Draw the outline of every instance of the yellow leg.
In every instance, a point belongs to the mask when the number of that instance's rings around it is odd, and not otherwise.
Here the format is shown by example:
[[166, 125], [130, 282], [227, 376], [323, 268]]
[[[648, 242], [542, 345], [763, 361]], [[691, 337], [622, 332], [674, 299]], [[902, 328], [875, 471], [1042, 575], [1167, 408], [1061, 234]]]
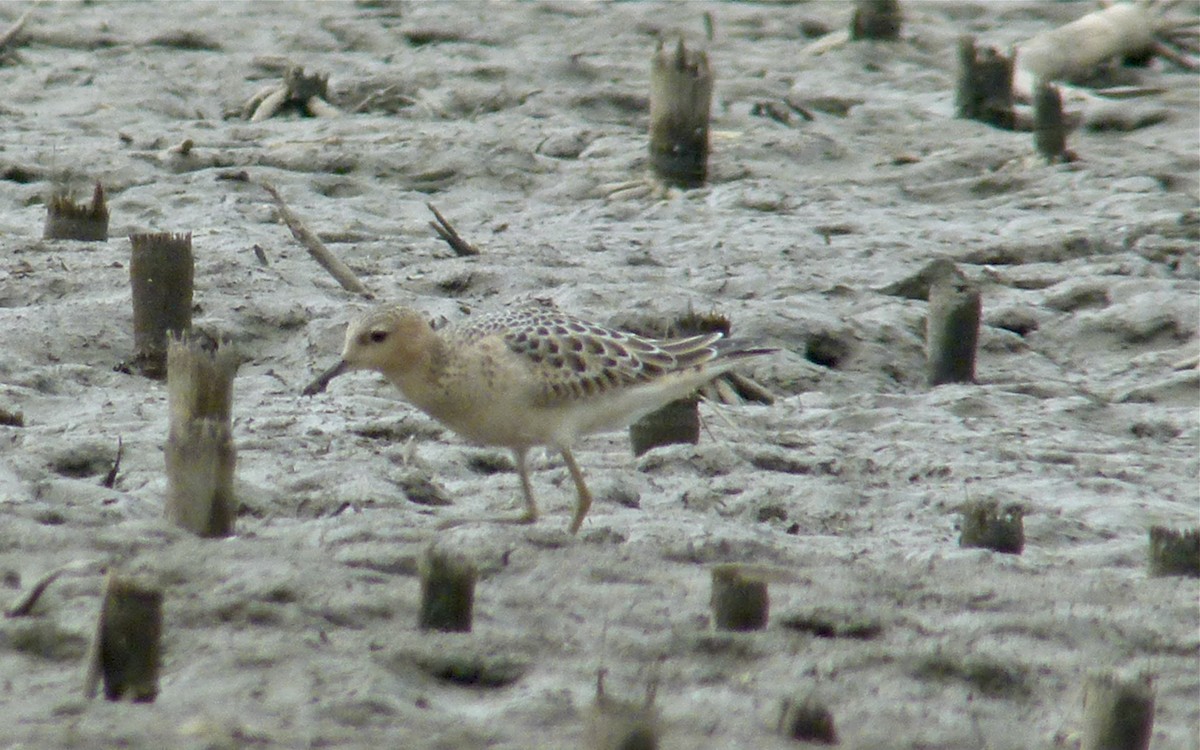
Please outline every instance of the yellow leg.
[[515, 521], [519, 523], [532, 524], [538, 519], [538, 511], [533, 493], [527, 465], [527, 456], [528, 450], [524, 448], [513, 448], [514, 459], [521, 485], [525, 504], [525, 512]]
[[509, 524], [531, 524], [536, 522], [539, 514], [533, 494], [527, 466], [527, 449], [513, 448], [513, 454], [522, 489], [525, 507], [524, 511], [518, 516], [492, 517], [465, 519], [461, 518], [442, 521], [438, 525], [438, 529], [450, 529], [474, 521]]
[[581, 471], [570, 449], [563, 447], [560, 451], [575, 484], [577, 492], [577, 504], [574, 516], [568, 530], [572, 534], [577, 533], [581, 526], [592, 504], [592, 496], [586, 485]]

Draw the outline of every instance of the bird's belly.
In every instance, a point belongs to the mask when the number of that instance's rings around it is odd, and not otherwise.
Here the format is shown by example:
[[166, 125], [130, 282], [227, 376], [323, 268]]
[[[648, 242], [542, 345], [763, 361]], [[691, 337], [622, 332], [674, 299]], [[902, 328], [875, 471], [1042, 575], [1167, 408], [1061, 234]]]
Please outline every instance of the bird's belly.
[[465, 398], [460, 391], [455, 398], [410, 399], [415, 405], [464, 438], [474, 443], [517, 448], [541, 445], [569, 446], [581, 435], [622, 429], [636, 419], [695, 388], [695, 384], [666, 382], [650, 387], [632, 387], [589, 399], [570, 400], [550, 405], [539, 404], [522, 391], [493, 390], [487, 394], [476, 392]]
[[495, 408], [486, 420], [475, 419], [453, 428], [468, 439], [485, 444], [516, 446], [551, 445], [568, 447], [583, 435], [624, 429], [635, 420], [662, 405], [661, 397], [646, 398], [646, 394], [632, 390], [622, 393], [550, 406], [525, 406], [505, 411]]
[[477, 444], [510, 447], [526, 447], [540, 445], [560, 444], [556, 438], [562, 418], [557, 412], [532, 408], [518, 409], [500, 399], [488, 403], [471, 405], [463, 409], [461, 403], [454, 408], [424, 410], [464, 439]]

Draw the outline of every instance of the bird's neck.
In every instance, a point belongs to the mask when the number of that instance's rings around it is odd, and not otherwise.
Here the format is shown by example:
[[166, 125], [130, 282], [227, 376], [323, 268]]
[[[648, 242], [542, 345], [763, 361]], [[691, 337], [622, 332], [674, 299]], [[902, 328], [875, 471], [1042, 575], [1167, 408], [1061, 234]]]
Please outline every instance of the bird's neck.
[[437, 385], [443, 381], [442, 375], [448, 366], [450, 353], [444, 342], [436, 338], [429, 345], [420, 349], [422, 353], [416, 361], [410, 360], [399, 366], [383, 372], [384, 376], [396, 386], [411, 403], [430, 414], [436, 414], [445, 396]]

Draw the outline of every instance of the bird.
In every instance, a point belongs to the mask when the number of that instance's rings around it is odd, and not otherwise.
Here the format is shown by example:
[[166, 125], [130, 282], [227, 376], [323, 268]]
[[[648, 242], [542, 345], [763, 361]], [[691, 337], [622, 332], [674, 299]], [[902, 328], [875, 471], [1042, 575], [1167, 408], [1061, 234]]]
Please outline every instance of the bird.
[[558, 450], [576, 487], [577, 501], [568, 532], [579, 532], [593, 500], [572, 449], [580, 436], [620, 429], [673, 400], [682, 398], [748, 359], [773, 352], [771, 348], [738, 345], [719, 331], [670, 339], [654, 339], [607, 327], [561, 311], [550, 299], [528, 296], [492, 312], [436, 329], [422, 313], [406, 305], [381, 305], [348, 325], [340, 359], [303, 389], [305, 397], [323, 392], [334, 378], [357, 369], [378, 372], [393, 384], [410, 403], [473, 444], [508, 448], [512, 453], [524, 500], [524, 512], [510, 523], [534, 523], [539, 515], [530, 480], [527, 453], [536, 446]]

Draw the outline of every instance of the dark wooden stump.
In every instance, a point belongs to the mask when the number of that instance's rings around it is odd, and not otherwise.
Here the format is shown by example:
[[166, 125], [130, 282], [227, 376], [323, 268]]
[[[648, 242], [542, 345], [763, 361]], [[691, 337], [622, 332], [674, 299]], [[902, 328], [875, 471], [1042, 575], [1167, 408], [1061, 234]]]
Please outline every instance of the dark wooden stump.
[[55, 194], [49, 198], [43, 232], [43, 239], [62, 239], [105, 242], [108, 238], [109, 212], [101, 184], [96, 182], [91, 204], [76, 204], [67, 195]]
[[717, 630], [734, 631], [751, 631], [765, 629], [769, 618], [769, 600], [768, 585], [765, 580], [745, 575], [740, 565], [717, 565], [712, 571], [712, 587], [711, 604], [714, 626]]
[[[697, 444], [700, 438], [699, 397], [693, 396], [675, 400], [646, 415], [630, 426], [629, 431], [631, 446], [634, 456], [640, 456], [653, 448], [673, 444]], [[635, 332], [655, 338], [679, 338], [716, 332], [729, 336], [731, 328], [730, 318], [717, 314], [698, 314], [690, 311], [665, 326], [649, 326], [654, 330], [640, 330]]]
[[962, 37], [959, 44], [959, 72], [956, 99], [957, 114], [960, 118], [976, 120], [1004, 129], [1015, 129], [1016, 119], [1013, 104], [1013, 58], [1002, 54], [992, 47], [977, 48], [972, 37]]
[[782, 703], [777, 732], [790, 739], [813, 744], [832, 745], [839, 744], [832, 714], [826, 706], [811, 695], [801, 695], [794, 698], [785, 699]]
[[640, 456], [653, 448], [671, 444], [698, 444], [700, 435], [700, 423], [698, 411], [699, 398], [694, 396], [671, 402], [642, 418], [629, 427], [629, 432], [632, 450], [635, 456]]
[[430, 547], [420, 562], [421, 605], [419, 617], [419, 629], [447, 632], [470, 632], [472, 627], [474, 589], [477, 576], [476, 568], [468, 561]]
[[192, 251], [191, 234], [154, 233], [129, 235], [132, 246], [130, 273], [132, 290], [134, 339], [135, 350], [133, 364], [145, 377], [161, 380], [166, 374], [166, 353], [169, 333], [182, 334], [191, 328], [194, 265]]
[[930, 286], [926, 332], [928, 381], [931, 387], [947, 383], [974, 382], [976, 354], [981, 314], [981, 297], [978, 288], [954, 268], [952, 273], [945, 273], [933, 280]]
[[126, 698], [136, 702], [153, 702], [158, 694], [163, 595], [161, 591], [120, 577], [111, 571], [106, 580], [85, 690], [87, 697], [94, 697], [102, 678], [106, 700], [113, 701]]
[[673, 51], [664, 49], [661, 40], [652, 58], [650, 104], [650, 160], [655, 174], [664, 182], [686, 188], [702, 186], [706, 181], [709, 150], [709, 123], [713, 80], [706, 54], [702, 51], [688, 51], [681, 38]]
[[1036, 89], [1034, 103], [1034, 136], [1036, 149], [1049, 162], [1071, 161], [1071, 155], [1066, 148], [1068, 129], [1063, 113], [1061, 93], [1057, 87], [1048, 83], [1042, 83]]
[[1149, 564], [1151, 576], [1181, 576], [1200, 577], [1200, 528], [1179, 531], [1156, 525], [1149, 530]]
[[1155, 699], [1152, 684], [1144, 677], [1132, 680], [1124, 680], [1110, 674], [1088, 676], [1084, 690], [1084, 711], [1081, 750], [1145, 750], [1149, 748], [1153, 728]]
[[1020, 554], [1023, 550], [1024, 541], [1023, 518], [1023, 509], [1016, 504], [1001, 508], [996, 501], [982, 500], [970, 503], [963, 510], [961, 519], [960, 546], [966, 548], [983, 548], [1006, 554]]
[[851, 40], [898, 41], [902, 26], [902, 14], [899, 0], [857, 0], [851, 22], [850, 33]]

